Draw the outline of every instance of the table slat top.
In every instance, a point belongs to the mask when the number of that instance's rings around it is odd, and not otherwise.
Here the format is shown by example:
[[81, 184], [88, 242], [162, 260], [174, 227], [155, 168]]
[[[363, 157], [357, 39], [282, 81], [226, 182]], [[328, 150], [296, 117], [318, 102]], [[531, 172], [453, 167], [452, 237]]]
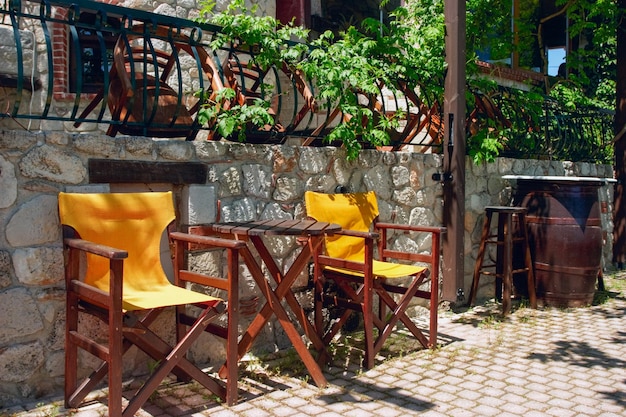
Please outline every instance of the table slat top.
[[243, 222], [237, 222], [217, 223], [210, 225], [212, 230], [219, 233], [238, 235], [259, 236], [294, 236], [311, 235], [332, 234], [341, 230], [341, 226], [337, 224], [310, 220], [274, 219], [272, 220], [263, 220]]

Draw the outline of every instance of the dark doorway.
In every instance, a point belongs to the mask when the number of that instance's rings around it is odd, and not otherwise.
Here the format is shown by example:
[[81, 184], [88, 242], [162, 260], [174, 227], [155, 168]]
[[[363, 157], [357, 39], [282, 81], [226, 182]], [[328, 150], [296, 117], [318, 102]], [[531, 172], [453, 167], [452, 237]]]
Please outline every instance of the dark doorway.
[[336, 32], [340, 32], [351, 26], [359, 28], [362, 21], [367, 18], [374, 18], [388, 25], [390, 18], [390, 12], [401, 6], [402, 0], [391, 0], [381, 7], [380, 0], [361, 0], [357, 1], [327, 0], [320, 0], [318, 14], [313, 15], [311, 19], [311, 29], [319, 33], [329, 30]]

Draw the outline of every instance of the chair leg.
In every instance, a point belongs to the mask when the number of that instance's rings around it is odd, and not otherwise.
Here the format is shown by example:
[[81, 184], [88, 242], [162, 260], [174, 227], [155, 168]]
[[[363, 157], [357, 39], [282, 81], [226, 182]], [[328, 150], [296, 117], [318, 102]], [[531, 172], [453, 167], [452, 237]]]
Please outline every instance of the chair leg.
[[78, 349], [77, 345], [72, 341], [72, 333], [77, 331], [78, 323], [78, 314], [76, 297], [68, 291], [66, 305], [66, 324], [65, 347], [65, 407], [68, 408], [74, 406], [73, 399], [77, 390]]
[[122, 329], [122, 312], [113, 310], [110, 310], [109, 343], [108, 374], [108, 400], [109, 416], [121, 416], [123, 408], [122, 401], [122, 373], [123, 365], [122, 361], [123, 349], [123, 333], [117, 329]]
[[527, 284], [529, 299], [529, 301], [531, 308], [537, 308], [537, 299], [536, 295], [534, 274], [533, 265], [529, 244], [528, 239], [528, 230], [526, 225], [525, 216], [524, 214], [520, 214], [518, 218], [520, 229], [523, 237], [523, 241], [525, 261], [525, 266], [527, 269]]
[[606, 289], [604, 282], [602, 268], [598, 269], [597, 284], [598, 291], [605, 291]]
[[488, 238], [491, 220], [492, 212], [488, 211], [485, 215], [480, 245], [476, 260], [472, 284], [469, 297], [468, 306], [472, 306], [475, 300], [477, 294], [482, 265], [483, 264], [486, 246], [486, 242]]
[[[429, 313], [430, 314], [429, 337], [429, 347], [433, 349], [437, 347], [438, 331], [438, 318], [439, 296], [439, 279], [438, 274], [431, 274], [431, 281]], [[439, 270], [438, 268], [435, 268], [435, 272]]]
[[373, 290], [372, 286], [366, 284], [363, 290], [363, 310], [365, 353], [365, 368], [369, 369], [373, 368], [375, 361], [374, 338], [373, 333]]
[[[325, 332], [324, 307], [324, 286], [326, 281], [319, 265], [314, 264], [313, 277], [313, 302], [314, 312], [313, 325], [318, 337], [324, 346], [328, 345], [334, 334]], [[328, 352], [324, 347], [317, 350], [317, 363], [321, 365], [322, 364], [330, 363], [331, 358]]]
[[229, 259], [229, 266], [231, 269], [228, 273], [230, 285], [228, 292], [228, 310], [227, 325], [226, 358], [227, 371], [226, 380], [226, 399], [227, 405], [232, 406], [237, 402], [238, 396], [238, 348], [239, 304], [239, 284], [238, 280], [231, 277], [238, 277], [237, 270], [239, 266], [237, 258]]
[[512, 231], [512, 215], [504, 215], [500, 214], [498, 218], [504, 218], [503, 220], [498, 222], [501, 224], [502, 234], [504, 242], [504, 247], [502, 248], [503, 256], [498, 258], [503, 260], [502, 267], [500, 282], [498, 286], [498, 278], [496, 278], [496, 290], [500, 289], [502, 301], [503, 316], [509, 314], [511, 310], [512, 280], [512, 249], [513, 243]]
[[150, 377], [137, 392], [121, 415], [125, 417], [132, 417], [158, 387], [164, 378], [176, 368], [194, 379], [221, 398], [226, 400], [226, 392], [224, 388], [186, 359], [185, 354], [191, 345], [215, 317], [221, 313], [209, 307], [200, 316], [176, 345], [171, 347], [139, 321], [133, 316], [128, 316], [126, 324], [133, 328], [141, 329], [143, 334], [131, 331], [124, 335], [143, 351], [161, 363]]
[[[314, 299], [314, 323], [315, 329], [319, 337], [323, 340], [325, 336], [324, 328], [323, 305], [323, 296], [324, 292], [323, 289], [324, 285], [322, 276], [318, 265], [314, 265], [313, 289], [314, 293], [313, 295]], [[318, 357], [318, 363], [322, 360], [326, 360], [326, 358]], [[322, 352], [317, 352], [320, 354]]]

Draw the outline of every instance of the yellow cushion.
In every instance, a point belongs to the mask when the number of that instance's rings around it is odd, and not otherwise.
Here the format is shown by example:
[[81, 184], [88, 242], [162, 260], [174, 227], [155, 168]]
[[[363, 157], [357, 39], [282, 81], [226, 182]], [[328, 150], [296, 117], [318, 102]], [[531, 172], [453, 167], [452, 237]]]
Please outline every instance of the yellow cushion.
[[[162, 269], [160, 244], [163, 231], [175, 219], [172, 192], [155, 192], [153, 193], [129, 193], [85, 194], [59, 193], [59, 210], [61, 223], [69, 226], [76, 230], [82, 239], [128, 251], [128, 257], [124, 262], [123, 303], [126, 310], [146, 309], [164, 306], [197, 303], [215, 300], [215, 298], [172, 285]], [[87, 254], [87, 270], [83, 281], [106, 292], [109, 292], [109, 259], [91, 254]]]
[[[376, 196], [374, 192], [345, 194], [327, 194], [309, 191], [305, 192], [305, 202], [307, 215], [319, 221], [337, 223], [344, 229], [365, 232], [369, 232], [373, 222], [379, 214]], [[325, 244], [327, 255], [334, 258], [347, 259], [364, 263], [365, 251], [364, 239], [349, 236], [335, 235], [326, 238]], [[388, 278], [398, 278], [416, 274], [426, 269], [425, 267], [392, 263], [374, 260], [373, 265], [373, 276]], [[327, 268], [356, 276], [363, 275], [358, 272], [335, 268]]]

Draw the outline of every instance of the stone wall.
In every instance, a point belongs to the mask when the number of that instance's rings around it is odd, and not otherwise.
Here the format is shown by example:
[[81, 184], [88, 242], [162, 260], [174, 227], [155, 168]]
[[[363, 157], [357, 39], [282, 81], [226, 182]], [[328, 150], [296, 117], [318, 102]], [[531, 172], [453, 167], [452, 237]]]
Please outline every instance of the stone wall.
[[[221, 201], [221, 219], [226, 221], [262, 218], [298, 218], [303, 216], [303, 195], [305, 190], [332, 192], [339, 184], [353, 191], [373, 190], [378, 194], [382, 219], [403, 223], [438, 225], [442, 224], [442, 188], [430, 178], [441, 167], [441, 157], [437, 155], [364, 151], [356, 162], [346, 162], [344, 152], [334, 148], [319, 148], [284, 145], [267, 146], [199, 141], [161, 140], [122, 137], [112, 138], [102, 135], [0, 131], [0, 347], [0, 405], [7, 405], [42, 396], [61, 394], [63, 384], [64, 306], [63, 256], [57, 208], [58, 191], [86, 192], [172, 189], [176, 197], [181, 223], [200, 223], [214, 221], [217, 199]], [[612, 167], [542, 161], [501, 160], [489, 165], [475, 166], [468, 162], [466, 177], [465, 266], [465, 290], [469, 288], [485, 204], [508, 204], [512, 185], [500, 179], [503, 174], [612, 176]], [[206, 165], [207, 175], [205, 184], [178, 184], [160, 183], [126, 184], [90, 183], [89, 159], [106, 159], [131, 161], [194, 162]], [[256, 288], [242, 268], [241, 281], [242, 325], [260, 308]], [[290, 346], [280, 327], [270, 322], [255, 350], [276, 351]], [[294, 239], [282, 238], [271, 244], [272, 253], [284, 263], [289, 263], [296, 247]], [[605, 250], [610, 260], [612, 194], [609, 186], [601, 194], [609, 209], [603, 214], [607, 235]], [[194, 359], [208, 363], [221, 352], [221, 345], [208, 339]], [[147, 372], [146, 359], [134, 351], [125, 367], [135, 373]], [[422, 243], [397, 235], [395, 244], [419, 250]], [[192, 260], [211, 268], [212, 257], [200, 255]], [[493, 286], [484, 284], [480, 296], [489, 296]], [[300, 283], [305, 289], [308, 277], [302, 276]]]

